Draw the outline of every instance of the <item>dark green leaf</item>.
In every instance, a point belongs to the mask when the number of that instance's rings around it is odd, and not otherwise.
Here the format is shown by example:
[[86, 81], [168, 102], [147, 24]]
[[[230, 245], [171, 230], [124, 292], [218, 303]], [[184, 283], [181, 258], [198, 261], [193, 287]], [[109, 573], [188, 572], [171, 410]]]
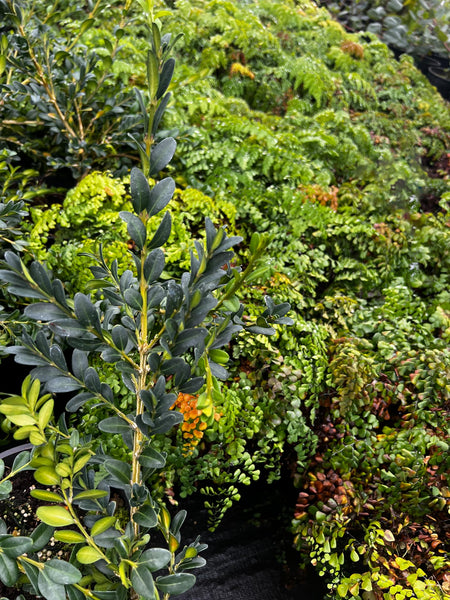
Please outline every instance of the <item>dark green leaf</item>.
[[101, 382], [99, 376], [97, 372], [93, 367], [89, 367], [85, 373], [84, 382], [87, 388], [91, 391], [97, 393], [101, 393]]
[[163, 251], [158, 248], [153, 250], [146, 259], [144, 265], [144, 276], [147, 282], [150, 283], [158, 280], [161, 274], [164, 269], [165, 263], [165, 257]]
[[[165, 208], [168, 203], [171, 199], [175, 190], [175, 182], [171, 177], [167, 177], [159, 182], [151, 189], [150, 196], [147, 206], [147, 210], [150, 217], [155, 215]], [[163, 142], [161, 142], [158, 146], [162, 146]], [[170, 155], [169, 162], [172, 157]], [[172, 139], [171, 137], [166, 139]], [[160, 170], [165, 167], [161, 167]]]
[[183, 354], [190, 348], [194, 347], [198, 347], [201, 353], [204, 346], [204, 341], [206, 336], [208, 332], [205, 328], [189, 328], [182, 331], [178, 336], [175, 344], [171, 350], [174, 356], [178, 356]]
[[196, 579], [194, 575], [186, 573], [182, 573], [178, 574], [170, 575], [159, 577], [157, 578], [156, 583], [158, 590], [165, 594], [169, 594], [175, 596], [186, 592], [194, 586]]
[[30, 452], [26, 451], [23, 451], [18, 454], [15, 458], [13, 462], [12, 469], [13, 472], [16, 471], [20, 469], [27, 464], [30, 460]]
[[173, 427], [183, 421], [183, 415], [177, 412], [173, 411], [165, 414], [155, 419], [154, 423], [154, 427], [152, 427], [151, 433], [154, 435], [162, 433], [166, 433]]
[[204, 384], [206, 380], [202, 377], [194, 377], [179, 387], [179, 392], [189, 394], [193, 394], [199, 390]]
[[161, 469], [165, 466], [166, 462], [165, 456], [154, 449], [148, 446], [141, 454], [139, 458], [139, 462], [143, 467], [153, 469]]
[[[66, 587], [66, 591], [68, 600], [85, 600], [86, 597], [82, 591], [71, 585]], [[97, 597], [98, 597], [97, 591], [96, 593]]]
[[142, 297], [140, 293], [134, 288], [130, 288], [124, 292], [124, 296], [125, 300], [130, 307], [136, 310], [141, 310], [142, 306]]
[[152, 528], [156, 526], [158, 521], [157, 515], [155, 511], [151, 506], [147, 504], [141, 507], [138, 512], [134, 513], [133, 520], [140, 525], [145, 528]]
[[156, 96], [159, 100], [165, 93], [170, 84], [173, 75], [175, 64], [175, 59], [170, 57], [163, 65], [162, 71], [161, 71], [159, 84]]
[[54, 582], [49, 576], [46, 570], [43, 569], [39, 571], [38, 580], [38, 585], [40, 593], [46, 600], [66, 600], [66, 595], [64, 585]]
[[171, 136], [161, 141], [154, 149], [151, 154], [150, 165], [150, 176], [153, 176], [157, 174], [168, 165], [172, 158], [175, 152], [177, 144], [175, 140]]
[[55, 530], [53, 527], [44, 523], [40, 523], [34, 530], [31, 535], [33, 546], [33, 552], [36, 552], [40, 550], [45, 547], [51, 538]]
[[93, 327], [99, 333], [101, 330], [100, 322], [97, 310], [88, 297], [78, 291], [74, 298], [74, 310], [78, 320], [83, 327]]
[[131, 469], [130, 465], [122, 461], [114, 459], [109, 459], [105, 461], [104, 465], [106, 469], [114, 478], [123, 483], [129, 484], [131, 479]]
[[53, 291], [52, 284], [48, 272], [42, 264], [34, 260], [29, 267], [29, 272], [31, 276], [34, 280], [38, 287], [42, 289], [46, 294], [52, 295]]
[[88, 360], [86, 352], [76, 349], [72, 352], [72, 369], [75, 376], [79, 379], [83, 379], [84, 373], [89, 366]]
[[14, 536], [6, 534], [2, 534], [0, 537], [0, 547], [2, 551], [7, 557], [14, 558], [23, 554], [30, 551], [33, 545], [33, 542], [31, 538], [22, 536]]
[[38, 580], [39, 569], [35, 566], [23, 560], [22, 566], [31, 584], [36, 595], [39, 595]]
[[148, 205], [150, 194], [150, 187], [147, 179], [141, 170], [137, 168], [133, 168], [131, 171], [130, 180], [130, 188], [133, 207], [136, 213], [141, 213]]
[[143, 248], [145, 244], [147, 235], [146, 226], [138, 216], [131, 213], [122, 210], [119, 214], [123, 221], [127, 222], [127, 228], [128, 234], [133, 241], [135, 242], [139, 249]]
[[12, 587], [16, 582], [19, 575], [19, 571], [15, 559], [9, 557], [2, 553], [0, 553], [0, 580], [4, 585], [8, 587]]
[[84, 392], [79, 394], [67, 402], [66, 409], [69, 412], [75, 412], [88, 401], [92, 399], [93, 397], [92, 393], [88, 392]]
[[152, 132], [154, 136], [158, 129], [160, 122], [169, 102], [171, 97], [171, 93], [167, 93], [161, 100], [155, 114], [152, 127]]
[[186, 518], [187, 514], [186, 510], [180, 510], [174, 517], [171, 524], [170, 529], [171, 533], [176, 537], [179, 533], [181, 528]]
[[116, 347], [120, 350], [125, 350], [128, 344], [129, 340], [130, 332], [126, 328], [121, 325], [115, 325], [111, 331], [112, 339]]
[[155, 589], [153, 578], [150, 569], [145, 565], [141, 565], [139, 564], [137, 568], [132, 570], [131, 577], [131, 581], [133, 588], [138, 595], [144, 600], [156, 600]]
[[63, 560], [52, 559], [44, 563], [44, 569], [47, 575], [53, 582], [65, 585], [78, 583], [82, 576], [81, 572], [73, 565]]
[[148, 244], [148, 248], [149, 250], [163, 246], [166, 243], [170, 236], [171, 231], [172, 221], [170, 213], [166, 212], [156, 232], [151, 240]]
[[43, 302], [39, 302], [28, 305], [25, 309], [24, 314], [30, 318], [39, 321], [50, 321], [67, 317], [66, 313], [56, 306], [52, 304]]
[[144, 564], [151, 572], [156, 571], [165, 567], [169, 562], [171, 558], [171, 553], [169, 550], [162, 548], [152, 548], [143, 552], [138, 561], [139, 565]]
[[98, 424], [98, 428], [102, 431], [109, 433], [116, 433], [120, 434], [127, 433], [130, 427], [126, 421], [119, 417], [111, 417], [104, 419]]
[[74, 391], [80, 389], [81, 385], [73, 379], [69, 377], [65, 377], [61, 376], [53, 379], [46, 383], [46, 388], [49, 392], [56, 393], [65, 393]]

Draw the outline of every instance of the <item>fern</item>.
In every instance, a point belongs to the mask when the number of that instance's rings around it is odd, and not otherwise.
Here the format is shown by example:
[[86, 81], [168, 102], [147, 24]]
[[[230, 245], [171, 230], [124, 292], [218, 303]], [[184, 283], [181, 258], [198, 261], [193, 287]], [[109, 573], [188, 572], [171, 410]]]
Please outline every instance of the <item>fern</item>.
[[303, 56], [290, 62], [288, 69], [291, 73], [294, 89], [305, 93], [313, 98], [319, 108], [325, 105], [330, 99], [335, 89], [335, 82], [330, 72], [323, 62], [312, 56]]

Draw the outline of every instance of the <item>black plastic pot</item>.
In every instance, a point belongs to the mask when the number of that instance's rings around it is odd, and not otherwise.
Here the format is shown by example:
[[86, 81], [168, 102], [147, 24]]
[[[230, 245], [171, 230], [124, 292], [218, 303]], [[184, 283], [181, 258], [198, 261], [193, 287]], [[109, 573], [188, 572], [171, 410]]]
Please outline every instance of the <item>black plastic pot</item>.
[[450, 100], [450, 68], [446, 68], [435, 66], [428, 68], [428, 78], [430, 82], [434, 85], [445, 99]]
[[33, 445], [29, 443], [25, 443], [27, 444], [15, 445], [7, 449], [0, 452], [0, 459], [3, 460], [6, 466], [11, 466], [15, 458], [20, 452], [32, 450]]

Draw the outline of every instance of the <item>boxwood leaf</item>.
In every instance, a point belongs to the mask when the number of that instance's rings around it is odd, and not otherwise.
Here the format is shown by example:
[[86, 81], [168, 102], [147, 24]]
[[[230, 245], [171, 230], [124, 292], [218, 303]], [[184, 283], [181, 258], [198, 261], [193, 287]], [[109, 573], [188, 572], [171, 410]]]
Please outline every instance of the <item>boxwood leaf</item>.
[[46, 383], [46, 388], [49, 392], [56, 393], [65, 393], [74, 391], [80, 389], [81, 385], [74, 379], [70, 377], [60, 376], [62, 377], [57, 377], [51, 380]]
[[30, 495], [34, 498], [48, 502], [63, 503], [65, 502], [63, 497], [56, 493], [46, 490], [38, 489], [34, 489], [30, 491]]
[[139, 458], [139, 462], [143, 467], [153, 469], [160, 469], [164, 467], [166, 463], [166, 459], [164, 455], [152, 448], [148, 446], [141, 454]]
[[77, 560], [82, 564], [90, 564], [94, 563], [103, 558], [102, 554], [94, 548], [90, 546], [84, 546], [79, 549], [76, 555]]
[[45, 568], [39, 571], [38, 580], [38, 585], [40, 593], [46, 600], [66, 600], [66, 597], [64, 585], [54, 582], [49, 576]]
[[58, 307], [50, 303], [38, 302], [39, 303], [34, 303], [27, 306], [24, 311], [25, 315], [30, 318], [39, 321], [50, 321], [67, 317], [67, 314]]
[[153, 250], [146, 259], [144, 265], [144, 277], [148, 283], [158, 280], [161, 274], [164, 269], [165, 263], [165, 259], [163, 251], [158, 248]]
[[131, 576], [131, 581], [134, 591], [144, 600], [156, 600], [155, 587], [153, 578], [150, 569], [145, 565], [138, 564], [137, 568], [133, 569]]
[[34, 530], [31, 534], [31, 538], [33, 542], [33, 551], [35, 552], [45, 547], [51, 538], [54, 532], [54, 527], [48, 525], [44, 523], [40, 523]]
[[60, 479], [53, 467], [47, 466], [40, 466], [34, 473], [34, 477], [37, 482], [47, 486], [55, 485], [59, 484]]
[[81, 572], [73, 565], [66, 561], [57, 559], [52, 559], [44, 563], [44, 570], [49, 578], [56, 583], [66, 585], [78, 583], [82, 576]]
[[177, 144], [174, 138], [168, 137], [155, 146], [151, 153], [150, 166], [150, 176], [154, 176], [167, 166], [171, 160], [175, 152]]
[[154, 135], [157, 131], [162, 117], [169, 102], [172, 94], [170, 92], [164, 96], [160, 102], [155, 114], [152, 127], [152, 132]]
[[115, 524], [117, 519], [113, 516], [110, 516], [101, 518], [94, 523], [91, 529], [91, 535], [94, 536], [98, 535], [104, 532]]
[[93, 394], [89, 392], [83, 392], [70, 399], [66, 405], [66, 410], [69, 412], [75, 412], [88, 401], [93, 398]]
[[171, 553], [169, 550], [162, 548], [152, 548], [143, 552], [143, 554], [139, 558], [138, 564], [144, 564], [151, 572], [156, 571], [165, 567], [169, 562], [171, 558]]
[[148, 244], [148, 248], [151, 249], [158, 248], [162, 246], [166, 243], [170, 236], [172, 223], [172, 219], [170, 213], [166, 212], [158, 228], [150, 242]]
[[124, 327], [121, 325], [115, 325], [111, 331], [111, 335], [114, 343], [116, 347], [120, 350], [124, 350], [127, 346], [129, 339], [130, 332]]
[[186, 592], [194, 586], [196, 579], [194, 575], [187, 573], [181, 573], [177, 574], [158, 577], [156, 581], [157, 588], [163, 593], [175, 596]]
[[[150, 217], [155, 215], [165, 208], [168, 203], [171, 199], [175, 190], [175, 182], [171, 177], [167, 177], [159, 182], [151, 189], [149, 201], [147, 207], [147, 211]], [[157, 146], [159, 147], [163, 142], [162, 142]], [[173, 140], [175, 144], [176, 148], [176, 142]], [[172, 158], [172, 155], [169, 160]]]
[[32, 539], [28, 537], [20, 536], [14, 536], [6, 534], [2, 534], [0, 537], [0, 548], [2, 552], [7, 556], [11, 558], [15, 558], [20, 555], [30, 551], [32, 549], [33, 543]]
[[130, 188], [133, 207], [136, 213], [141, 213], [147, 207], [150, 195], [150, 187], [147, 179], [141, 170], [137, 168], [132, 168], [130, 176]]
[[141, 507], [138, 512], [134, 513], [133, 520], [140, 525], [146, 528], [152, 528], [156, 526], [158, 521], [156, 511], [148, 504]]
[[119, 417], [110, 417], [102, 420], [98, 425], [98, 427], [101, 431], [109, 433], [117, 433], [122, 434], [128, 432], [130, 428], [129, 424], [123, 419]]
[[178, 356], [184, 354], [189, 348], [193, 347], [204, 348], [204, 340], [208, 332], [205, 328], [192, 328], [184, 329], [178, 336], [175, 344], [171, 350], [174, 356]]
[[80, 324], [84, 327], [93, 327], [97, 332], [101, 332], [100, 319], [97, 310], [88, 297], [80, 292], [75, 294], [74, 301], [74, 311]]
[[114, 478], [123, 483], [129, 484], [131, 479], [131, 469], [130, 465], [122, 461], [115, 459], [109, 459], [105, 461], [104, 465], [106, 469]]
[[31, 584], [36, 595], [39, 595], [38, 580], [39, 569], [35, 566], [23, 560], [22, 566]]
[[85, 537], [80, 533], [76, 531], [70, 530], [62, 530], [54, 532], [54, 538], [58, 541], [69, 544], [74, 544], [82, 542], [85, 542]]
[[175, 59], [170, 57], [163, 65], [160, 77], [157, 93], [156, 95], [157, 99], [161, 98], [165, 93], [170, 84], [173, 75], [175, 64]]
[[145, 244], [147, 235], [146, 226], [138, 216], [129, 212], [125, 211], [121, 211], [119, 214], [123, 221], [127, 222], [127, 228], [128, 234], [133, 241], [135, 242], [139, 249], [142, 249]]
[[12, 470], [13, 472], [18, 470], [25, 466], [30, 460], [30, 453], [27, 451], [23, 451], [18, 454], [15, 458], [13, 463]]
[[[95, 499], [102, 498], [108, 495], [108, 491], [106, 490], [96, 489], [92, 489], [90, 490], [85, 490], [75, 495], [73, 499], [74, 501], [78, 501], [88, 499]], [[75, 471], [75, 466], [74, 469]]]
[[69, 512], [62, 506], [39, 506], [36, 512], [36, 516], [45, 523], [54, 527], [62, 527], [70, 525], [74, 523], [73, 519]]
[[4, 585], [8, 587], [12, 587], [16, 582], [19, 575], [19, 571], [17, 565], [16, 560], [7, 556], [6, 554], [0, 553], [0, 580]]

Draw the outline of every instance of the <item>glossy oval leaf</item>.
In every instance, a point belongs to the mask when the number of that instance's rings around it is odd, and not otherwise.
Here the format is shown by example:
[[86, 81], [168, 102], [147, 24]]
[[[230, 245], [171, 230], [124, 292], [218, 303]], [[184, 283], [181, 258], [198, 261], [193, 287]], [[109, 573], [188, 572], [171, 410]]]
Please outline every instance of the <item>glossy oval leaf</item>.
[[82, 564], [90, 564], [94, 563], [103, 558], [102, 554], [94, 548], [90, 546], [84, 546], [77, 551], [76, 557], [78, 561]]
[[144, 265], [144, 276], [147, 282], [151, 283], [158, 280], [165, 266], [165, 257], [163, 251], [159, 248], [153, 250], [146, 259]]
[[137, 168], [132, 168], [130, 176], [130, 188], [133, 207], [136, 213], [140, 213], [147, 208], [150, 195], [150, 187], [147, 179], [141, 170]]
[[60, 506], [40, 506], [36, 512], [36, 516], [42, 521], [48, 525], [55, 527], [62, 527], [72, 525], [74, 521], [68, 510]]
[[54, 538], [58, 541], [69, 544], [75, 544], [85, 542], [85, 537], [80, 533], [76, 531], [70, 530], [63, 530], [54, 532]]
[[144, 450], [139, 457], [139, 461], [141, 465], [146, 468], [155, 469], [160, 469], [164, 467], [166, 463], [166, 459], [164, 455], [154, 449], [150, 447]]
[[22, 536], [15, 536], [4, 534], [0, 536], [0, 548], [2, 553], [11, 558], [14, 558], [32, 550], [33, 542], [31, 538]]
[[161, 141], [154, 149], [151, 154], [150, 165], [150, 176], [153, 176], [157, 174], [168, 165], [172, 158], [175, 152], [177, 144], [174, 138], [170, 137]]
[[117, 519], [113, 515], [108, 517], [104, 517], [100, 519], [95, 522], [91, 529], [91, 535], [94, 536], [99, 535], [104, 532], [115, 524]]
[[196, 579], [194, 575], [187, 573], [182, 573], [178, 574], [158, 577], [156, 581], [157, 588], [163, 593], [175, 596], [178, 595], [183, 594], [194, 586]]
[[152, 189], [147, 207], [147, 211], [150, 217], [155, 215], [165, 208], [168, 203], [171, 199], [175, 190], [175, 182], [171, 177], [167, 177], [156, 184]]
[[47, 486], [56, 485], [59, 483], [60, 479], [53, 467], [46, 466], [42, 466], [37, 469], [34, 473], [34, 477], [37, 482]]
[[15, 559], [9, 557], [2, 553], [0, 553], [0, 580], [4, 585], [8, 587], [12, 587], [16, 582], [19, 576], [19, 572], [16, 561]]
[[46, 600], [66, 600], [66, 595], [64, 585], [53, 581], [48, 575], [45, 569], [39, 570], [38, 579], [38, 585], [40, 593]]
[[47, 502], [64, 503], [64, 498], [58, 494], [54, 492], [49, 491], [40, 489], [34, 489], [30, 491], [30, 495], [34, 498]]
[[82, 576], [81, 572], [73, 565], [63, 560], [56, 559], [52, 559], [44, 563], [44, 569], [49, 578], [56, 583], [66, 585], [78, 583]]
[[142, 221], [138, 216], [126, 211], [121, 211], [119, 214], [123, 221], [127, 222], [127, 228], [128, 234], [133, 241], [135, 242], [139, 249], [143, 248], [145, 244], [147, 235], [146, 227]]
[[131, 577], [131, 581], [134, 591], [144, 600], [156, 600], [155, 587], [151, 571], [146, 565], [139, 564], [136, 568], [132, 570]]
[[138, 564], [145, 564], [152, 572], [164, 568], [169, 562], [171, 558], [171, 553], [169, 550], [162, 548], [152, 548], [143, 552], [143, 554], [139, 558]]

